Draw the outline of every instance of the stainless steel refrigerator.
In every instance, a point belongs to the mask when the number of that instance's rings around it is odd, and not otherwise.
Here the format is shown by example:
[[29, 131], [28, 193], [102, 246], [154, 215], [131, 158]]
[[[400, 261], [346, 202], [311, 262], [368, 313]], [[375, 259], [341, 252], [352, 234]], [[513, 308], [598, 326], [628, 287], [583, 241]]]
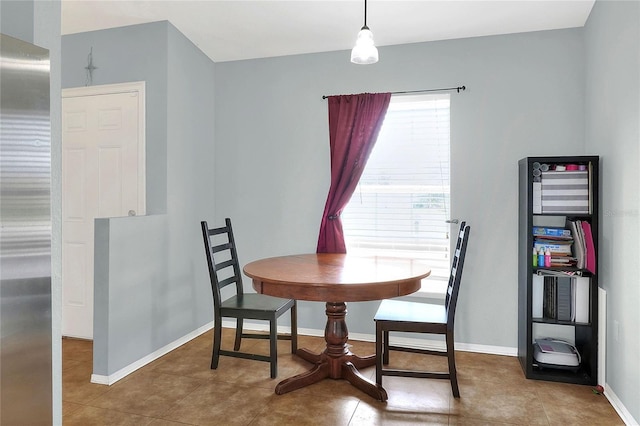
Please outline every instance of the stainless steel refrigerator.
[[8, 36], [0, 34], [0, 425], [36, 425], [52, 423], [52, 376], [51, 281], [51, 212], [50, 191], [51, 181], [50, 70], [49, 55], [47, 50]]

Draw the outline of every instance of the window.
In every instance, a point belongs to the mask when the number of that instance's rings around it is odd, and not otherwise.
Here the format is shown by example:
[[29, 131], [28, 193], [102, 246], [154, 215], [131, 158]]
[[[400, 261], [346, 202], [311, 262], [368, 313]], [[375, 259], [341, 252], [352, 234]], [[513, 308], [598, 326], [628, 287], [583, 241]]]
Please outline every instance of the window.
[[348, 253], [396, 257], [409, 257], [423, 260], [431, 266], [432, 274], [425, 282], [423, 293], [444, 294], [450, 270], [450, 225], [445, 221], [449, 219], [450, 205], [450, 104], [449, 95], [393, 96], [377, 141], [356, 190], [341, 216]]

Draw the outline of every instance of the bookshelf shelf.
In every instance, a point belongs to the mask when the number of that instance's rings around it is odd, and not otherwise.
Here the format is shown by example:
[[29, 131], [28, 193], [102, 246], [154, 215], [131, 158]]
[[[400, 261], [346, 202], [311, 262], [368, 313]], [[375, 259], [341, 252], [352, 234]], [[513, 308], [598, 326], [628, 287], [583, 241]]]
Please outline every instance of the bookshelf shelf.
[[[518, 252], [518, 357], [525, 376], [531, 379], [591, 385], [597, 385], [598, 311], [597, 272], [598, 236], [599, 156], [560, 156], [556, 157], [529, 157], [519, 160], [519, 227]], [[533, 265], [533, 252], [534, 242], [540, 243], [533, 234], [533, 227], [545, 227], [572, 230], [571, 252], [567, 255], [574, 265], [579, 258], [582, 262], [574, 266], [538, 267]], [[555, 338], [569, 342], [576, 347], [581, 357], [580, 368], [576, 371], [539, 365], [534, 356], [534, 340], [545, 337]], [[558, 191], [552, 185], [552, 179], [573, 179], [578, 176], [583, 180], [576, 180], [589, 196], [582, 200], [577, 200], [573, 193], [565, 197], [562, 189]], [[590, 256], [578, 254], [576, 228], [572, 228], [576, 223], [583, 228], [591, 228], [584, 233], [590, 234], [593, 245], [590, 251]], [[583, 173], [539, 173], [564, 168], [571, 171], [577, 165]], [[560, 279], [565, 289], [570, 288], [571, 299], [559, 297]], [[544, 291], [540, 275], [560, 278], [544, 279]], [[576, 302], [575, 292], [582, 294], [582, 302]], [[579, 282], [582, 290], [578, 291], [574, 280]], [[576, 311], [581, 311], [582, 315], [574, 316]]]
[[532, 317], [531, 320], [533, 323], [556, 324], [561, 325], [574, 326], [579, 325], [586, 326], [590, 325], [590, 323], [586, 323], [573, 321], [565, 321], [561, 320], [544, 318], [536, 317]]
[[540, 272], [544, 273], [546, 271], [570, 272], [579, 272], [583, 274], [589, 274], [587, 273], [589, 272], [582, 268], [572, 267], [565, 267], [559, 266], [561, 267], [534, 267], [533, 269], [533, 273], [537, 273]]
[[576, 276], [588, 277], [592, 277], [593, 275], [591, 272], [583, 268], [571, 267], [549, 267], [539, 268], [535, 267], [531, 270], [533, 274], [541, 274], [557, 272], [562, 272], [570, 274], [572, 273]]

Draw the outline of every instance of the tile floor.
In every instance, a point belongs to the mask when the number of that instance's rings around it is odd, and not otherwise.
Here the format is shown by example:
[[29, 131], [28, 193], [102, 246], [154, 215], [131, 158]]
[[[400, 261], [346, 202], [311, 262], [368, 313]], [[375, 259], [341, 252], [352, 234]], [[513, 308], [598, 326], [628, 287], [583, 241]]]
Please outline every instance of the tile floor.
[[[458, 352], [457, 358], [461, 399], [453, 399], [448, 381], [391, 377], [383, 377], [383, 384], [389, 395], [389, 400], [384, 404], [359, 391], [343, 380], [327, 380], [284, 395], [275, 395], [274, 387], [280, 380], [307, 370], [311, 365], [290, 354], [290, 342], [279, 341], [279, 364], [278, 379], [270, 380], [268, 363], [225, 357], [221, 357], [219, 369], [209, 369], [212, 346], [212, 333], [208, 332], [110, 386], [89, 383], [92, 367], [92, 342], [63, 338], [63, 425], [70, 425], [261, 425], [425, 425], [624, 425], [622, 421], [604, 396], [594, 394], [590, 387], [556, 383], [526, 380], [515, 357]], [[391, 362], [395, 366], [408, 365], [418, 366], [445, 362], [445, 358], [393, 352]], [[242, 351], [268, 352], [267, 340], [243, 340]], [[300, 336], [299, 345], [319, 352], [324, 345], [323, 338]], [[353, 353], [368, 354], [374, 352], [374, 343], [351, 341]], [[223, 348], [232, 348], [232, 333], [224, 329]], [[372, 380], [375, 376], [375, 368], [362, 370]]]

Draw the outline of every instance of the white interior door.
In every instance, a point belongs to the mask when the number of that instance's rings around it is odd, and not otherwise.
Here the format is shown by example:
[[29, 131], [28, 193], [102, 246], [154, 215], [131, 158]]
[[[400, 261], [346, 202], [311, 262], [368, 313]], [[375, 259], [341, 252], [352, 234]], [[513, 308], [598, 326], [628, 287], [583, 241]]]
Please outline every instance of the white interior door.
[[93, 339], [94, 249], [94, 218], [112, 217], [145, 214], [144, 167], [144, 83], [133, 83], [63, 90], [62, 121], [63, 134], [62, 175], [62, 275], [63, 291], [62, 334], [66, 336]]

